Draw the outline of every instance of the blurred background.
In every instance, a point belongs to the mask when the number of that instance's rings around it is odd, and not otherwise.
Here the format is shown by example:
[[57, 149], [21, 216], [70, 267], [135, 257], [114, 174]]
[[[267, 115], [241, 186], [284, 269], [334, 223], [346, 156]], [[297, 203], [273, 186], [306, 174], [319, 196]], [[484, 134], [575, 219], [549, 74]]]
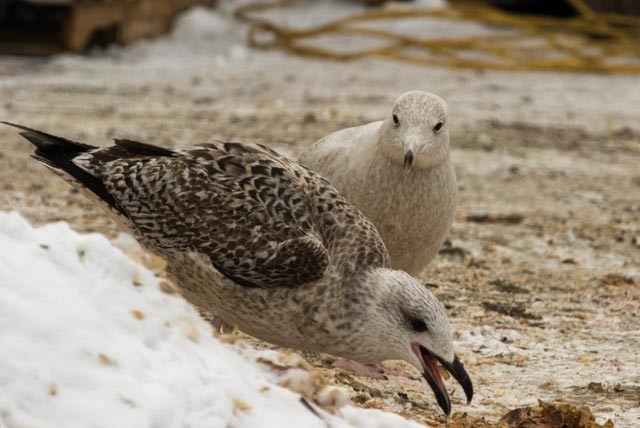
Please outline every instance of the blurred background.
[[[186, 147], [216, 139], [267, 144], [295, 159], [313, 142], [334, 130], [382, 119], [398, 96], [412, 88], [432, 92], [444, 98], [450, 107], [452, 156], [459, 182], [459, 210], [450, 238], [421, 278], [446, 305], [458, 332], [455, 342], [476, 383], [477, 399], [452, 421], [468, 427], [496, 422], [511, 409], [537, 405], [537, 399], [587, 407], [600, 425], [609, 419], [618, 427], [640, 426], [640, 363], [638, 359], [640, 288], [640, 2], [635, 0], [484, 0], [349, 1], [345, 0], [258, 2], [217, 0], [0, 0], [0, 118], [94, 145], [105, 145], [118, 136], [171, 147]], [[37, 224], [66, 219], [78, 231], [100, 232], [115, 238], [118, 230], [93, 205], [28, 158], [30, 147], [4, 126], [0, 130], [0, 210], [16, 210]], [[338, 384], [348, 386], [353, 404], [404, 413], [421, 422], [442, 423], [424, 384], [360, 379], [325, 366], [321, 357], [307, 356], [315, 367]], [[516, 427], [526, 417], [517, 413], [508, 424]], [[251, 346], [265, 346], [246, 337]]]

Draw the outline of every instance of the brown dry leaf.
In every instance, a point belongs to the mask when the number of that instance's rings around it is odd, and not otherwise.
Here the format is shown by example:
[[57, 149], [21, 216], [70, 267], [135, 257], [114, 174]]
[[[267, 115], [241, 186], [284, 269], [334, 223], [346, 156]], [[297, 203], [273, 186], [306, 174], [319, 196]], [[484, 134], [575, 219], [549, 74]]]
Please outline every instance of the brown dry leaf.
[[[289, 372], [283, 376], [279, 382], [279, 385], [294, 391], [306, 397], [315, 397], [319, 391], [325, 387], [327, 383], [327, 379], [317, 372], [304, 372], [303, 369], [296, 368]], [[304, 375], [295, 375], [303, 370]]]
[[52, 383], [49, 385], [48, 394], [52, 396], [56, 396], [58, 391], [56, 383]]
[[508, 424], [499, 422], [498, 424], [489, 423], [483, 418], [478, 418], [470, 416], [465, 413], [454, 413], [445, 423], [439, 422], [433, 419], [428, 419], [426, 418], [430, 426], [446, 428], [509, 428]]
[[301, 368], [307, 371], [314, 371], [314, 367], [303, 357], [295, 352], [287, 351], [281, 351], [275, 356], [262, 356], [256, 359], [259, 362], [265, 364], [276, 370], [286, 370], [294, 368]]
[[136, 405], [134, 401], [125, 397], [118, 395], [118, 399], [125, 404], [131, 407], [136, 407]]
[[518, 428], [551, 428], [555, 427], [578, 428], [613, 428], [613, 423], [609, 420], [603, 425], [597, 424], [589, 408], [587, 407], [578, 407], [565, 403], [559, 403], [551, 404], [539, 400], [539, 406], [520, 408], [516, 409], [509, 412], [500, 419], [499, 423], [506, 423], [509, 427]]
[[593, 355], [587, 354], [583, 354], [579, 356], [578, 355], [577, 361], [581, 362], [582, 363], [590, 363], [596, 360], [596, 359]]
[[172, 294], [176, 293], [176, 290], [174, 286], [170, 282], [166, 281], [162, 281], [159, 283], [159, 287], [161, 291], [167, 294]]
[[571, 315], [572, 317], [577, 318], [582, 320], [586, 320], [590, 318], [590, 315], [585, 312], [581, 311], [574, 311]]
[[600, 382], [590, 382], [587, 387], [588, 390], [594, 392], [602, 392], [604, 391], [604, 387], [602, 383]]
[[166, 272], [167, 262], [162, 258], [153, 254], [145, 254], [144, 262], [144, 266], [153, 272], [161, 276], [166, 276]]
[[439, 364], [438, 363], [437, 368], [444, 380], [449, 380], [451, 377], [450, 373], [444, 367]]
[[272, 369], [279, 371], [286, 371], [292, 368], [292, 367], [286, 365], [280, 364], [277, 363], [273, 361], [263, 357], [259, 357], [255, 360], [259, 363], [266, 365]]
[[233, 402], [233, 406], [232, 410], [235, 416], [238, 412], [243, 412], [251, 410], [251, 406], [247, 403], [243, 401], [238, 399], [234, 399]]
[[101, 352], [98, 356], [98, 359], [101, 364], [108, 366], [116, 366], [117, 364], [116, 362], [104, 354], [102, 353]]
[[136, 309], [132, 309], [131, 312], [134, 317], [139, 320], [144, 320], [146, 316], [145, 315], [142, 311]]
[[153, 272], [158, 276], [165, 277], [166, 275], [166, 261], [160, 257], [153, 254], [148, 253], [144, 252], [126, 252], [125, 254], [131, 259], [137, 263], [142, 265]]
[[143, 255], [139, 253], [126, 252], [125, 254], [132, 260], [137, 263], [140, 264], [144, 264], [143, 261]]
[[136, 276], [136, 277], [133, 278], [132, 283], [134, 286], [138, 287], [143, 285], [143, 283], [140, 278]]
[[634, 285], [635, 283], [634, 279], [630, 277], [623, 275], [615, 273], [610, 273], [603, 276], [598, 280], [604, 285], [612, 285], [616, 286], [627, 285]]

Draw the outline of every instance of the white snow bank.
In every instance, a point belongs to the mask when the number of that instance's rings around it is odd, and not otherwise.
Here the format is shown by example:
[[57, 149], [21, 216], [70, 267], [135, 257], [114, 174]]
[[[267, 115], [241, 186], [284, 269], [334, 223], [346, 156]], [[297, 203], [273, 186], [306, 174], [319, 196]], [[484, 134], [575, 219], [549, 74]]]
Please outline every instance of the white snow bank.
[[82, 235], [73, 232], [64, 222], [33, 229], [18, 213], [0, 213], [0, 427], [26, 427], [228, 427], [344, 426], [373, 427], [404, 427], [419, 426], [396, 415], [344, 406], [335, 416], [316, 408], [323, 420], [301, 403], [300, 396], [276, 384], [273, 372], [238, 355], [232, 346], [224, 344], [212, 336], [211, 329], [188, 303], [178, 296], [163, 293], [158, 286], [159, 279], [126, 256], [100, 234]]

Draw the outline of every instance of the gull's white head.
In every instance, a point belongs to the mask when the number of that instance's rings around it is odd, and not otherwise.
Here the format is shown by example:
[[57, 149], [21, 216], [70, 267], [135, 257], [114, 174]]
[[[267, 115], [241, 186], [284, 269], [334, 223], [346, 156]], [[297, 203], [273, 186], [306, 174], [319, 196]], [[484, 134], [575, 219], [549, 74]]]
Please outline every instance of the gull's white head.
[[430, 168], [441, 164], [447, 160], [449, 155], [449, 134], [448, 111], [446, 103], [439, 97], [430, 93], [414, 90], [403, 94], [395, 102], [390, 112], [383, 122], [381, 130], [382, 152], [385, 157], [396, 164], [408, 168]]
[[431, 292], [410, 275], [402, 271], [386, 269], [375, 269], [367, 276], [368, 290], [375, 290], [375, 296], [370, 296], [366, 314], [359, 327], [358, 336], [366, 336], [361, 345], [354, 343], [356, 347], [366, 347], [368, 356], [375, 356], [367, 363], [394, 359], [406, 361], [421, 371], [432, 389], [440, 406], [446, 414], [450, 414], [450, 400], [442, 377], [437, 367], [437, 362], [444, 366], [462, 386], [469, 403], [473, 394], [472, 383], [463, 365], [453, 352], [452, 328], [444, 307]]

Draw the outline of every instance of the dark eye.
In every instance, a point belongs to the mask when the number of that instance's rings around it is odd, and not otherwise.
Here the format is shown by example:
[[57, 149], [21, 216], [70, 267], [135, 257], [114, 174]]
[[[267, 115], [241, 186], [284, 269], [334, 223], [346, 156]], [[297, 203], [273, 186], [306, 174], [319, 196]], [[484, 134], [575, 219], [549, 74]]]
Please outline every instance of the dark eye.
[[424, 332], [427, 330], [427, 326], [425, 322], [419, 319], [414, 318], [410, 320], [411, 327], [414, 331], [419, 332]]
[[396, 114], [393, 114], [392, 116], [394, 124], [397, 125], [399, 125], [399, 120]]
[[443, 122], [438, 122], [434, 127], [433, 129], [435, 133], [436, 132], [437, 132], [441, 130], [443, 126]]

